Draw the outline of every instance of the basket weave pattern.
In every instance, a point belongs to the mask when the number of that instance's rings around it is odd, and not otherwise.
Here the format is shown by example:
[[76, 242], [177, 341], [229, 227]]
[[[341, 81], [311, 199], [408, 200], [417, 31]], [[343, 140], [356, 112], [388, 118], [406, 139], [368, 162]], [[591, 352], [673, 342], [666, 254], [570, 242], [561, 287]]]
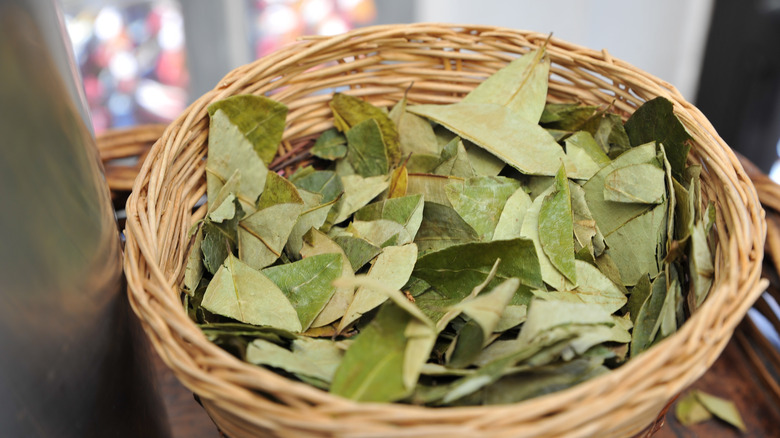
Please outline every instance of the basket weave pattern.
[[596, 105], [610, 105], [626, 118], [642, 102], [661, 95], [673, 102], [677, 115], [695, 140], [690, 160], [702, 164], [702, 195], [716, 202], [718, 213], [714, 287], [704, 305], [671, 337], [619, 369], [567, 390], [517, 404], [455, 408], [431, 408], [403, 405], [355, 403], [240, 361], [208, 341], [183, 310], [179, 289], [190, 240], [188, 229], [205, 214], [205, 207], [194, 207], [205, 192], [205, 160], [208, 131], [207, 105], [235, 94], [265, 94], [288, 105], [287, 128], [275, 163], [283, 165], [306, 156], [304, 140], [332, 126], [332, 117], [328, 104], [333, 88], [361, 97], [377, 105], [392, 105], [408, 90], [409, 103], [453, 103], [508, 61], [544, 43], [548, 35], [493, 27], [419, 24], [367, 27], [343, 35], [307, 39], [229, 73], [216, 88], [202, 96], [168, 127], [143, 164], [129, 199], [125, 266], [131, 303], [159, 354], [187, 387], [196, 392], [220, 429], [231, 438], [255, 436], [314, 437], [334, 436], [363, 437], [401, 436], [405, 437], [630, 436], [647, 427], [670, 400], [707, 370], [722, 351], [740, 320], [766, 285], [760, 278], [765, 230], [764, 215], [752, 184], [736, 158], [703, 115], [669, 84], [609, 55], [608, 51], [595, 51], [552, 38], [546, 47], [552, 62], [548, 100], [554, 102], [575, 101]]
[[148, 125], [140, 125], [129, 128], [119, 128], [106, 131], [96, 136], [96, 143], [104, 169], [107, 184], [111, 190], [113, 197], [122, 192], [129, 192], [140, 169], [151, 147], [165, 130], [166, 124], [150, 124]]

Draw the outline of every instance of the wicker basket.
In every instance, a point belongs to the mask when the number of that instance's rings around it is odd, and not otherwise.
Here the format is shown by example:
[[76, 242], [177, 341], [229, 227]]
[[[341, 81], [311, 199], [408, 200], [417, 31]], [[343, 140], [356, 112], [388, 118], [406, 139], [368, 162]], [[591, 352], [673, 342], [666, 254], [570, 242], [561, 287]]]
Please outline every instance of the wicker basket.
[[160, 138], [166, 127], [164, 124], [149, 124], [123, 128], [110, 129], [96, 136], [96, 143], [114, 208], [116, 213], [117, 221], [120, 231], [124, 228], [126, 215], [124, 208], [135, 179], [153, 144]]
[[234, 94], [267, 94], [289, 106], [288, 124], [276, 163], [284, 166], [306, 157], [307, 138], [332, 126], [328, 91], [337, 88], [382, 106], [396, 103], [413, 82], [407, 98], [413, 103], [452, 103], [513, 58], [544, 43], [548, 35], [485, 26], [418, 24], [369, 27], [338, 36], [310, 38], [229, 73], [215, 89], [202, 96], [171, 124], [152, 149], [137, 178], [127, 205], [128, 218], [125, 266], [131, 303], [160, 355], [186, 386], [196, 393], [219, 428], [230, 438], [266, 436], [301, 437], [347, 436], [352, 437], [407, 437], [630, 436], [649, 426], [674, 396], [705, 372], [722, 351], [740, 320], [767, 284], [760, 279], [765, 229], [764, 214], [754, 188], [739, 162], [703, 115], [670, 85], [602, 51], [594, 51], [553, 38], [546, 47], [553, 64], [548, 100], [610, 105], [627, 117], [642, 102], [661, 95], [673, 102], [676, 113], [696, 141], [690, 159], [703, 165], [702, 184], [705, 197], [715, 201], [718, 206], [716, 268], [713, 288], [705, 304], [673, 335], [647, 353], [610, 373], [570, 389], [517, 404], [455, 408], [431, 408], [394, 404], [356, 403], [240, 361], [207, 340], [183, 310], [179, 288], [190, 240], [188, 230], [206, 211], [195, 206], [205, 191], [204, 171], [208, 128], [207, 105]]

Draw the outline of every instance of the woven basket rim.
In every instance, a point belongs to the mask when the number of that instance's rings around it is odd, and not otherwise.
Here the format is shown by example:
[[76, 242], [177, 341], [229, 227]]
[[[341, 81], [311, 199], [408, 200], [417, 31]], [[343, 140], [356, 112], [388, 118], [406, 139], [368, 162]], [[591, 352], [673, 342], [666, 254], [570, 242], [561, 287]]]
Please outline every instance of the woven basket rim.
[[[724, 189], [745, 202], [742, 217], [754, 234], [751, 248], [738, 248], [735, 239], [727, 239], [719, 248], [734, 260], [748, 260], [754, 269], [740, 276], [740, 266], [730, 266], [728, 272], [719, 272], [730, 280], [714, 287], [704, 305], [694, 313], [676, 333], [655, 346], [639, 359], [633, 359], [609, 373], [555, 393], [513, 404], [438, 408], [399, 404], [359, 403], [336, 396], [299, 382], [291, 381], [268, 370], [243, 362], [210, 343], [201, 331], [190, 333], [183, 339], [173, 339], [181, 335], [179, 323], [147, 310], [156, 305], [158, 310], [175, 311], [175, 299], [165, 294], [178, 296], [178, 283], [170, 281], [155, 259], [162, 245], [152, 236], [158, 231], [143, 222], [166, 207], [161, 205], [158, 210], [145, 198], [149, 212], [139, 209], [139, 196], [148, 194], [151, 186], [159, 187], [164, 179], [159, 175], [177, 158], [176, 146], [204, 135], [196, 132], [204, 120], [206, 103], [226, 97], [253, 81], [260, 71], [269, 76], [302, 59], [339, 44], [363, 40], [370, 41], [429, 33], [437, 35], [448, 34], [455, 37], [473, 32], [481, 36], [487, 33], [523, 37], [529, 42], [526, 49], [548, 38], [547, 34], [490, 26], [459, 24], [419, 23], [407, 25], [385, 25], [362, 28], [334, 37], [307, 37], [272, 54], [235, 70], [224, 77], [215, 88], [194, 102], [168, 127], [152, 149], [135, 182], [127, 207], [128, 216], [125, 267], [127, 273], [131, 303], [158, 352], [185, 385], [195, 392], [203, 392], [229, 405], [251, 404], [256, 395], [250, 388], [227, 380], [223, 375], [209, 376], [213, 364], [197, 363], [199, 357], [191, 356], [188, 364], [168, 351], [177, 343], [200, 346], [228, 369], [248, 371], [263, 379], [263, 385], [293, 387], [296, 395], [303, 394], [320, 403], [330, 403], [335, 418], [347, 411], [368, 412], [382, 410], [428, 418], [455, 418], [466, 412], [485, 416], [488, 421], [518, 410], [533, 411], [535, 406], [540, 414], [559, 413], [551, 417], [558, 421], [564, 418], [569, 404], [584, 400], [596, 400], [598, 395], [616, 391], [616, 382], [635, 382], [641, 388], [653, 385], [653, 381], [643, 381], [646, 368], [670, 361], [669, 354], [660, 354], [674, 347], [683, 348], [683, 339], [691, 337], [716, 320], [726, 329], [718, 336], [714, 336], [698, 351], [690, 352], [686, 374], [678, 379], [690, 383], [710, 366], [714, 358], [704, 357], [708, 351], [721, 351], [729, 340], [731, 332], [764, 287], [758, 276], [760, 272], [760, 258], [763, 254], [764, 216], [754, 188], [735, 156], [700, 112], [685, 100], [673, 86], [609, 55], [606, 50], [596, 51], [552, 37], [548, 51], [555, 56], [565, 57], [577, 66], [591, 67], [604, 65], [657, 85], [674, 104], [676, 113], [694, 117], [710, 141], [721, 148], [719, 159], [732, 167], [727, 169], [732, 186]], [[222, 398], [208, 387], [215, 382], [235, 387], [237, 393]], [[153, 292], [147, 291], [144, 286], [146, 278], [157, 284]], [[720, 163], [712, 159], [704, 164], [716, 172]], [[742, 294], [729, 294], [727, 289], [740, 290]], [[749, 253], [740, 258], [740, 250]], [[724, 308], [732, 311], [723, 315]]]

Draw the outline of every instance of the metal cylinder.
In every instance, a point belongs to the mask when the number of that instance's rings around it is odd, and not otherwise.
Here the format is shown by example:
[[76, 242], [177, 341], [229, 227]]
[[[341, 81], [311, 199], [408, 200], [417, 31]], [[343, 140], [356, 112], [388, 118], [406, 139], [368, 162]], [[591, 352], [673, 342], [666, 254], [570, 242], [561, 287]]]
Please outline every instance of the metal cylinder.
[[170, 433], [165, 410], [155, 389], [148, 348], [138, 323], [130, 311], [122, 278], [120, 242], [109, 192], [103, 176], [75, 66], [56, 0], [0, 0], [0, 373], [0, 436], [14, 437], [169, 437]]

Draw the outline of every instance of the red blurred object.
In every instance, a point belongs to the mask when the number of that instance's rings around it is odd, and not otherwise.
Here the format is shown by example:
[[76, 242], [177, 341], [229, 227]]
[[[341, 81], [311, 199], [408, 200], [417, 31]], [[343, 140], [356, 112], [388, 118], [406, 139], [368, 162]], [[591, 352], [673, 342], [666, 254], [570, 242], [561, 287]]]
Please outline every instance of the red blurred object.
[[186, 59], [183, 51], [163, 51], [158, 59], [157, 65], [155, 70], [158, 78], [162, 84], [181, 87], [186, 86], [188, 79], [188, 72], [186, 66]]

